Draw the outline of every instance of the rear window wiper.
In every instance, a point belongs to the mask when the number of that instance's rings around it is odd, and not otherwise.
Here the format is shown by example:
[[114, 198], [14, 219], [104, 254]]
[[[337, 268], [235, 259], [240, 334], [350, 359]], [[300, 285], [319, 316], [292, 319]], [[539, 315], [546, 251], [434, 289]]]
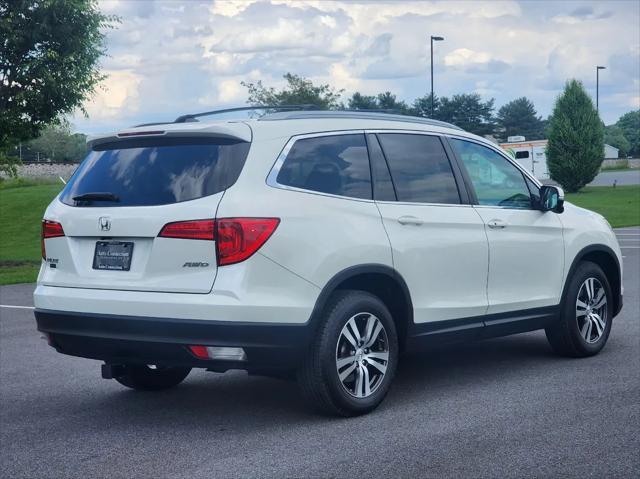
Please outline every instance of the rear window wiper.
[[90, 192], [75, 196], [72, 199], [75, 201], [102, 201], [119, 202], [120, 200], [118, 196], [112, 193], [108, 192]]

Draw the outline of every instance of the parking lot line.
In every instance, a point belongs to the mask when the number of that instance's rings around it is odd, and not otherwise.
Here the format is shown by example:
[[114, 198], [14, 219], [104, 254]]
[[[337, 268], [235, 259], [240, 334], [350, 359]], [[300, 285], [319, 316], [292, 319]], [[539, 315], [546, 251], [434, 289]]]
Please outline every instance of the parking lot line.
[[35, 307], [31, 306], [10, 305], [9, 305], [0, 305], [0, 308], [19, 309], [35, 309]]

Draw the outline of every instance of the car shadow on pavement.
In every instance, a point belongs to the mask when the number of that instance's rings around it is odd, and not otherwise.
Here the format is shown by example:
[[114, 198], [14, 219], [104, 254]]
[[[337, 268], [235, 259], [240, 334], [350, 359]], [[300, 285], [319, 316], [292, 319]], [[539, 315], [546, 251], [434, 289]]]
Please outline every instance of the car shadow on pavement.
[[[115, 382], [103, 382], [105, 387], [97, 387], [92, 383], [90, 394], [65, 394], [65, 400], [49, 404], [48, 413], [54, 414], [58, 407], [62, 415], [70, 407], [77, 412], [76, 420], [66, 426], [70, 428], [102, 427], [126, 433], [131, 428], [170, 429], [176, 426], [222, 432], [229, 429], [255, 431], [256, 426], [281, 428], [286, 425], [314, 424], [332, 419], [314, 413], [298, 392], [295, 382], [251, 376], [239, 371], [217, 374], [198, 370], [192, 372], [185, 382], [175, 389], [162, 392], [139, 392], [126, 389]], [[540, 363], [557, 361], [547, 344], [543, 333], [531, 333], [469, 344], [453, 345], [426, 353], [403, 356], [390, 394], [375, 414], [401, 409], [405, 403], [425, 402], [472, 392], [476, 388], [498, 381], [507, 381], [511, 378], [540, 373]]]

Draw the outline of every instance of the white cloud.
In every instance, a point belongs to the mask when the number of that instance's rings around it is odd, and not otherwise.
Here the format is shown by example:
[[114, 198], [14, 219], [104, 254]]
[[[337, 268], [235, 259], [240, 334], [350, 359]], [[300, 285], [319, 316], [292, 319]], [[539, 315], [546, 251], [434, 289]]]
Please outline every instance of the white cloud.
[[355, 91], [362, 86], [362, 81], [358, 78], [354, 76], [350, 68], [342, 63], [333, 63], [330, 68], [329, 83], [339, 89], [344, 89], [351, 92]]
[[488, 63], [491, 59], [490, 54], [485, 52], [478, 52], [465, 48], [460, 48], [453, 51], [446, 55], [444, 59], [445, 65], [450, 66], [462, 66], [474, 63]]
[[476, 92], [487, 98], [495, 97], [497, 107], [516, 97], [529, 96], [542, 116], [548, 115], [567, 78], [581, 78], [590, 93], [595, 83], [594, 65], [608, 65], [601, 76], [600, 93], [601, 113], [607, 124], [638, 103], [640, 84], [640, 6], [637, 2], [599, 3], [584, 1], [528, 2], [504, 1], [373, 1], [275, 0], [157, 1], [102, 0], [99, 5], [106, 13], [119, 15], [123, 22], [107, 34], [108, 57], [102, 60], [109, 77], [102, 91], [87, 105], [89, 120], [79, 117], [73, 120], [82, 131], [94, 131], [115, 123], [126, 124], [169, 118], [196, 108], [244, 104], [247, 90], [239, 82], [262, 80], [266, 86], [283, 86], [282, 74], [290, 72], [346, 90], [346, 96], [357, 90], [369, 95], [388, 90], [409, 102], [429, 91], [429, 35], [442, 35], [446, 40], [433, 45], [436, 95]]
[[218, 88], [218, 96], [217, 100], [222, 103], [229, 103], [234, 101], [238, 101], [242, 100], [245, 96], [244, 88], [241, 85], [239, 80], [224, 80], [219, 83]]
[[252, 0], [215, 0], [210, 10], [212, 14], [217, 15], [228, 17], [233, 17], [241, 13], [253, 3], [256, 1]]
[[115, 118], [120, 115], [138, 111], [139, 105], [139, 87], [142, 80], [141, 76], [131, 71], [106, 71], [107, 78], [101, 84], [92, 100], [84, 106], [90, 118], [97, 120]]

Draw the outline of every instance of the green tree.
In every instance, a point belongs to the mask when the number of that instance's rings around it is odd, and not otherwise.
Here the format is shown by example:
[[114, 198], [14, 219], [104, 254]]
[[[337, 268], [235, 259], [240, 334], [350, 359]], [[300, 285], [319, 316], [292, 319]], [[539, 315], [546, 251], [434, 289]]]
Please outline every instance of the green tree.
[[374, 110], [380, 108], [376, 96], [363, 95], [359, 92], [355, 92], [348, 100], [348, 108], [352, 110]]
[[557, 99], [549, 124], [549, 142], [547, 148], [547, 162], [551, 178], [561, 184], [563, 188], [569, 192], [576, 192], [593, 180], [598, 173], [604, 157], [604, 128], [590, 97], [586, 92], [581, 82], [574, 79], [567, 82], [564, 92]]
[[397, 100], [397, 96], [388, 91], [385, 92], [378, 94], [376, 98], [377, 99], [378, 107], [383, 110], [389, 110], [394, 113], [403, 114], [408, 114], [409, 110], [408, 105], [403, 101]]
[[435, 113], [435, 119], [451, 123], [467, 131], [481, 136], [493, 134], [495, 129], [495, 120], [493, 115], [494, 105], [494, 99], [482, 102], [480, 94], [461, 94], [455, 95], [450, 99], [446, 97], [440, 98], [438, 107]]
[[510, 102], [504, 105], [498, 110], [497, 117], [497, 122], [500, 139], [504, 141], [510, 136], [522, 135], [528, 140], [544, 139], [544, 124], [542, 120], [538, 115], [532, 102], [525, 97], [521, 97]]
[[[428, 118], [432, 117], [431, 112], [431, 95], [430, 93], [422, 97], [416, 98], [413, 103], [411, 109], [411, 115], [418, 116]], [[435, 113], [438, 109], [440, 104], [439, 98], [434, 95], [434, 117], [436, 116]]]
[[610, 125], [605, 127], [604, 142], [619, 149], [619, 157], [623, 158], [627, 156], [631, 147], [630, 143], [625, 136], [623, 129], [616, 125]]
[[0, 112], [0, 170], [15, 174], [15, 160], [11, 160], [6, 153], [18, 143], [36, 137], [46, 125], [59, 121], [60, 117], [82, 107], [82, 103], [93, 93], [98, 83], [104, 78], [98, 68], [99, 59], [105, 52], [103, 29], [112, 27], [117, 18], [100, 13], [96, 0], [0, 0]]
[[339, 100], [340, 96], [344, 90], [336, 90], [328, 84], [314, 85], [311, 80], [305, 78], [291, 73], [286, 73], [283, 77], [287, 81], [287, 85], [281, 90], [277, 90], [272, 87], [265, 87], [261, 81], [254, 83], [241, 82], [242, 85], [248, 89], [248, 98], [247, 103], [251, 105], [271, 105], [276, 106], [300, 104], [305, 104], [314, 105], [321, 109], [336, 109], [340, 107]]
[[640, 156], [640, 110], [632, 111], [625, 114], [618, 120], [616, 124], [622, 131], [630, 146], [628, 154], [638, 157]]
[[70, 125], [66, 122], [62, 122], [58, 125], [50, 125], [43, 130], [38, 138], [30, 141], [23, 145], [23, 158], [27, 158], [31, 159], [39, 157], [54, 162], [78, 162], [82, 160], [87, 153], [86, 140], [86, 136], [78, 133], [72, 134]]

